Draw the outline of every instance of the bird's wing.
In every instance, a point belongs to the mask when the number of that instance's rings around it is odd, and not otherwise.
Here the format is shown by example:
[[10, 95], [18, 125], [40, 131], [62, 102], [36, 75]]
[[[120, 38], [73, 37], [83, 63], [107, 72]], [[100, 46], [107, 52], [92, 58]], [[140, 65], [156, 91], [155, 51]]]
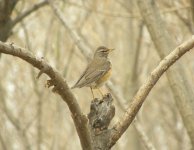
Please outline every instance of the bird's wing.
[[[80, 87], [86, 86], [92, 83], [92, 81], [93, 83], [95, 78], [95, 81], [99, 79], [101, 77], [106, 73], [108, 72], [111, 67], [111, 63], [108, 61], [105, 62], [92, 62], [87, 68], [79, 79], [76, 83], [72, 88], [76, 88], [77, 87], [82, 88]], [[91, 66], [94, 64], [92, 63], [95, 63], [95, 68]]]
[[89, 65], [82, 74], [78, 80], [75, 84], [75, 85], [71, 87], [72, 89], [75, 88], [79, 87], [80, 82], [83, 78], [88, 69]]

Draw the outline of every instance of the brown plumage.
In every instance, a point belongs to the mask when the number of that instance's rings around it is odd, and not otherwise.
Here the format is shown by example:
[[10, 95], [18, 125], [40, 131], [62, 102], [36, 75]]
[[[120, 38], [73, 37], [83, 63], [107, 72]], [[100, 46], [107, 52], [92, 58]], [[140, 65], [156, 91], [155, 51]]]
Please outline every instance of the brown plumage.
[[92, 60], [88, 65], [85, 70], [82, 74], [78, 80], [72, 88], [78, 88], [87, 87], [94, 88], [98, 88], [102, 86], [104, 82], [106, 82], [109, 78], [111, 74], [111, 63], [108, 58], [108, 54], [114, 49], [109, 49], [103, 46], [99, 46], [101, 47], [98, 47], [94, 54], [94, 56]]

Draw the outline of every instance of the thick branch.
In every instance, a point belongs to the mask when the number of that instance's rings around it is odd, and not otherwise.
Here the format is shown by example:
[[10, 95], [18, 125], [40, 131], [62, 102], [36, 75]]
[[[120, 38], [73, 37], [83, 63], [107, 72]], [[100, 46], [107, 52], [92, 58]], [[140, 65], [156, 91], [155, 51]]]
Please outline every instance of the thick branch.
[[12, 55], [20, 58], [24, 60], [32, 65], [42, 71], [46, 74], [51, 78], [50, 82], [52, 82], [54, 86], [54, 90], [58, 93], [67, 104], [72, 114], [72, 117], [78, 133], [82, 146], [83, 149], [86, 150], [91, 150], [91, 141], [89, 131], [87, 125], [87, 120], [86, 116], [82, 114], [80, 107], [71, 91], [70, 90], [67, 84], [64, 80], [62, 76], [55, 70], [46, 62], [42, 59], [37, 58], [34, 56], [28, 51], [22, 48], [16, 46], [12, 44], [6, 44], [2, 42], [0, 42], [0, 53], [3, 53]]
[[126, 130], [129, 126], [135, 117], [149, 93], [159, 79], [166, 70], [173, 64], [183, 55], [188, 51], [194, 47], [194, 36], [191, 36], [193, 37], [179, 46], [166, 57], [165, 57], [153, 71], [150, 75], [146, 81], [140, 88], [134, 97], [131, 104], [122, 118], [119, 122], [114, 125], [112, 132], [112, 135], [109, 145], [111, 148]]
[[115, 108], [113, 104], [112, 105], [113, 99], [111, 95], [112, 94], [107, 94], [101, 99], [95, 99], [91, 102], [90, 109], [90, 113], [88, 114], [89, 124], [90, 131], [92, 139], [93, 147], [94, 150], [110, 150], [110, 149], [107, 144], [110, 138], [111, 132], [111, 131], [112, 130], [108, 129], [109, 125], [115, 114]]
[[6, 41], [10, 35], [11, 33], [11, 15], [18, 1], [19, 0], [1, 0], [0, 3], [0, 41]]
[[1, 0], [0, 3], [0, 23], [3, 22], [5, 22], [10, 19], [11, 14], [13, 11], [18, 1], [19, 0]]
[[[167, 72], [167, 78], [169, 82], [176, 105], [179, 111], [186, 129], [190, 139], [192, 147], [194, 147], [194, 108], [193, 98], [194, 96], [194, 88], [193, 84], [189, 81], [189, 77], [187, 73], [186, 73], [188, 68], [184, 66], [183, 60], [181, 63], [179, 62]], [[172, 37], [165, 24], [160, 13], [159, 14], [159, 9], [157, 6], [156, 1], [152, 0], [138, 0], [138, 5], [146, 26], [149, 32], [153, 42], [160, 57], [162, 59], [173, 49], [176, 47], [176, 41]]]

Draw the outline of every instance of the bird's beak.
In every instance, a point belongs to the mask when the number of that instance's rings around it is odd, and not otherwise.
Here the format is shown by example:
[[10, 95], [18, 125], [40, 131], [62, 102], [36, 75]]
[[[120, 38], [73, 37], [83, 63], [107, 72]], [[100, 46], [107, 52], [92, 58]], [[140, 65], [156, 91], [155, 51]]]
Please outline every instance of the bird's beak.
[[111, 52], [115, 50], [116, 49], [108, 49], [110, 53]]

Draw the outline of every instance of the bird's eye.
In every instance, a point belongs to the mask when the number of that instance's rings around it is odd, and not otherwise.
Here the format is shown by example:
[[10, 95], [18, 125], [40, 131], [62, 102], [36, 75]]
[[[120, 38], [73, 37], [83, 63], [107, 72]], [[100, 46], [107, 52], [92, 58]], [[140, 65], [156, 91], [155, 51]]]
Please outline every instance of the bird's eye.
[[102, 50], [100, 51], [104, 53], [108, 51], [106, 49], [102, 49], [104, 50]]

